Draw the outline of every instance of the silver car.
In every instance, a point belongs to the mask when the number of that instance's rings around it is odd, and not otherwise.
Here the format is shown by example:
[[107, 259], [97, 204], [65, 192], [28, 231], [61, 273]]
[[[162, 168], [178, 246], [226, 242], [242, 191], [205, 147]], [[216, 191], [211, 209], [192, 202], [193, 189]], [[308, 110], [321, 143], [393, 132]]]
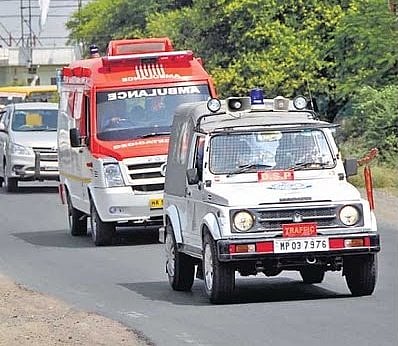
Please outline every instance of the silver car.
[[10, 104], [1, 110], [0, 119], [0, 184], [3, 184], [7, 192], [16, 192], [18, 185], [18, 181], [51, 180], [59, 180], [57, 146], [57, 122], [58, 104], [55, 103], [29, 102], [23, 103]]

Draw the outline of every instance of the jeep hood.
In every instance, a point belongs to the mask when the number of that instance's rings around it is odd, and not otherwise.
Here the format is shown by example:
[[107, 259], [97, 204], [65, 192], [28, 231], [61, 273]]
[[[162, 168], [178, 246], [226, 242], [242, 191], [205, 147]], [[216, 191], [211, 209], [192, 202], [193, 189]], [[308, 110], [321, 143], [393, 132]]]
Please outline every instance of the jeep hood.
[[56, 149], [57, 145], [57, 131], [27, 131], [23, 132], [13, 132], [11, 141], [17, 144], [29, 147], [38, 148], [51, 148]]
[[217, 204], [233, 207], [238, 206], [256, 207], [262, 204], [311, 201], [330, 201], [335, 202], [360, 199], [360, 193], [354, 186], [345, 181], [336, 181], [336, 179], [318, 179], [314, 180], [305, 180], [283, 181], [264, 182], [260, 183], [256, 182], [221, 184], [214, 184], [207, 192], [207, 200]]

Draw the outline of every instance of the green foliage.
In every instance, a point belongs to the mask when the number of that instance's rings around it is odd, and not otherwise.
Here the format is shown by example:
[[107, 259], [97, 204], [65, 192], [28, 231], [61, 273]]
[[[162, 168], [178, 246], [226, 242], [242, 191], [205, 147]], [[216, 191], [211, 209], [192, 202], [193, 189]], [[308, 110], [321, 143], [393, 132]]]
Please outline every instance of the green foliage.
[[371, 87], [363, 87], [353, 98], [353, 115], [343, 122], [342, 137], [348, 152], [355, 154], [365, 154], [370, 148], [375, 147], [379, 149], [379, 161], [384, 162], [393, 167], [398, 167], [398, 85], [394, 86], [388, 86], [380, 90], [377, 90]]
[[163, 11], [178, 8], [190, 3], [190, 1], [184, 0], [180, 1], [166, 0], [148, 0], [144, 1], [136, 0], [93, 0], [73, 15], [67, 23], [67, 28], [71, 30], [70, 38], [70, 42], [79, 44], [82, 43], [85, 47], [94, 42], [99, 47], [101, 52], [105, 52], [108, 43], [111, 39], [130, 38], [142, 37], [147, 36], [145, 32], [147, 21], [147, 16], [158, 11]]
[[[372, 177], [373, 187], [377, 189], [388, 189], [389, 191], [393, 191], [397, 196], [398, 188], [398, 175], [397, 168], [391, 168], [380, 165], [376, 165], [371, 167], [371, 171]], [[363, 169], [359, 169], [358, 174], [355, 176], [349, 178], [349, 181], [354, 185], [361, 188], [365, 187], [365, 185]]]
[[398, 25], [397, 17], [389, 11], [386, 0], [153, 0], [141, 1], [133, 0], [92, 0], [72, 17], [67, 25], [71, 32], [71, 42], [87, 44], [97, 43], [103, 53], [109, 40], [117, 38], [152, 37], [169, 36], [177, 49], [191, 49], [204, 60], [205, 66], [213, 76], [220, 96], [245, 95], [252, 87], [262, 87], [268, 97], [303, 94], [317, 99], [322, 117], [332, 121], [335, 117], [349, 119], [343, 128], [344, 152], [361, 156], [374, 146], [380, 149], [380, 161], [395, 165], [397, 154], [397, 124], [396, 87], [392, 86], [398, 79]]

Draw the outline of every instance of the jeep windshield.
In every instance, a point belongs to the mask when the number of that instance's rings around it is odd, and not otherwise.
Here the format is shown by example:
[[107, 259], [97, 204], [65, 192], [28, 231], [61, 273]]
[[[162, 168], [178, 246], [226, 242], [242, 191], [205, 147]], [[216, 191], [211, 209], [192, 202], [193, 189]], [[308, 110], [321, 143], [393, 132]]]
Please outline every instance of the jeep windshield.
[[169, 134], [175, 110], [180, 104], [185, 103], [201, 101], [206, 101], [210, 96], [208, 85], [189, 85], [187, 86], [180, 86], [139, 89], [130, 89], [106, 91], [97, 93], [97, 137], [102, 140], [108, 141], [119, 140], [125, 140], [160, 135]]
[[58, 113], [57, 109], [18, 109], [13, 112], [11, 126], [12, 130], [16, 132], [47, 131], [57, 131], [57, 121]]
[[331, 168], [335, 167], [335, 161], [325, 136], [321, 130], [317, 129], [307, 129], [309, 130], [291, 131], [270, 131], [217, 134], [212, 137], [210, 143], [210, 162], [209, 169], [214, 174], [226, 174], [230, 176], [237, 174], [269, 170], [317, 170]]

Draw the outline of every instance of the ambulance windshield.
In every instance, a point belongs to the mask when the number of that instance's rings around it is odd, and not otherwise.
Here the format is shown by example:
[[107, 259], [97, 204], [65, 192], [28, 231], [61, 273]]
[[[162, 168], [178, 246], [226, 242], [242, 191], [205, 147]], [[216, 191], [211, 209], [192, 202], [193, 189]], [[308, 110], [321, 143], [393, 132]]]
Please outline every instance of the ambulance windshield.
[[208, 85], [189, 85], [187, 86], [164, 87], [158, 88], [136, 89], [115, 90], [97, 93], [97, 137], [101, 140], [109, 141], [116, 140], [125, 140], [144, 137], [150, 135], [162, 134], [169, 133], [171, 126], [175, 109], [181, 104], [190, 102], [205, 101], [210, 97]]

